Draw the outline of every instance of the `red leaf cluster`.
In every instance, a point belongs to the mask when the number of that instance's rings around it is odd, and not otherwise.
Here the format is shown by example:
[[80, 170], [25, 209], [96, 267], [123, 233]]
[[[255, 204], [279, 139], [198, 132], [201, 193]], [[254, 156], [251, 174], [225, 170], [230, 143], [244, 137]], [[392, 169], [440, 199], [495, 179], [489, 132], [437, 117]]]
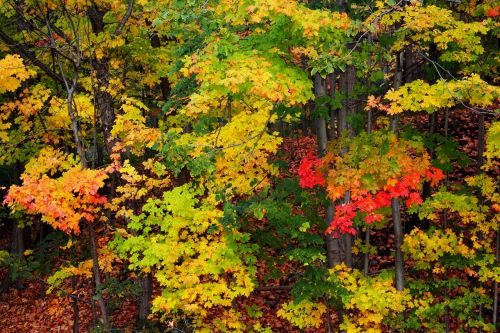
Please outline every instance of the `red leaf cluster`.
[[316, 158], [312, 153], [310, 153], [302, 160], [298, 170], [299, 179], [299, 183], [302, 188], [312, 188], [317, 185], [322, 186], [326, 186], [326, 181], [323, 173], [320, 167], [321, 167], [322, 163], [320, 159]]
[[[405, 199], [406, 206], [419, 205], [423, 202], [419, 192], [421, 183], [424, 179], [430, 182], [432, 186], [436, 186], [444, 176], [443, 172], [439, 169], [434, 167], [428, 167], [423, 174], [414, 171], [407, 174], [398, 179], [387, 179], [387, 182], [383, 189], [373, 193], [359, 189], [355, 193], [348, 202], [336, 206], [336, 209], [334, 217], [325, 233], [332, 233], [336, 237], [338, 233], [345, 234], [356, 234], [356, 229], [353, 224], [354, 219], [358, 213], [364, 214], [363, 221], [367, 224], [383, 221], [384, 216], [380, 213], [380, 209], [390, 207], [392, 198], [400, 198]], [[326, 186], [326, 181], [322, 167], [322, 161], [310, 153], [302, 161], [298, 170], [299, 180], [300, 186], [304, 188], [312, 188], [315, 186]]]

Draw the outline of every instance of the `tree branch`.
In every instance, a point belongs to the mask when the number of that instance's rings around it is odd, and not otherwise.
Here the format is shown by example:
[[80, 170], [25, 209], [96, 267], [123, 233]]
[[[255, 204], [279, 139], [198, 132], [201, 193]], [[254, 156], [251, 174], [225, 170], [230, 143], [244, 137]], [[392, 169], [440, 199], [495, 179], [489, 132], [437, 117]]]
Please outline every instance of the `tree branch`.
[[8, 36], [4, 31], [0, 29], [0, 39], [6, 43], [12, 49], [16, 50], [25, 60], [29, 60], [32, 64], [40, 68], [45, 74], [61, 84], [65, 84], [63, 78], [55, 72], [47, 65], [42, 62], [36, 57], [34, 53], [25, 46], [17, 42]]
[[120, 35], [128, 19], [130, 18], [132, 11], [134, 3], [134, 0], [129, 0], [127, 10], [125, 14], [121, 20], [119, 24], [114, 33], [115, 36]]
[[278, 285], [274, 286], [265, 286], [257, 288], [254, 289], [254, 292], [262, 292], [279, 290], [283, 290], [287, 291], [292, 289], [292, 286], [288, 285]]

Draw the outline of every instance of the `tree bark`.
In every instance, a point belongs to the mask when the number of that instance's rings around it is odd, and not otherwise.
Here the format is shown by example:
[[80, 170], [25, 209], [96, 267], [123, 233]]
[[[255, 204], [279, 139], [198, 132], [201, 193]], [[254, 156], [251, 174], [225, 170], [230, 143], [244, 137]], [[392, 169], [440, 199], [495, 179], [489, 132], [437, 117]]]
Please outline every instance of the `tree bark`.
[[103, 325], [106, 332], [109, 332], [109, 318], [107, 312], [107, 308], [104, 300], [102, 296], [102, 285], [101, 278], [99, 270], [99, 265], [97, 247], [97, 242], [94, 227], [91, 222], [87, 222], [88, 229], [89, 233], [90, 245], [90, 250], [93, 264], [92, 267], [95, 285], [97, 299], [103, 320]]
[[[160, 91], [161, 89], [163, 99], [166, 101], [169, 99], [171, 91], [171, 85], [169, 79], [165, 76], [160, 78]], [[154, 48], [159, 48], [161, 45], [160, 39], [156, 33], [154, 33], [151, 37], [151, 46]]]
[[[493, 324], [495, 328], [498, 328], [498, 282], [494, 281], [493, 292], [493, 314], [492, 316], [493, 320]], [[500, 230], [496, 230], [496, 241], [495, 254], [497, 265], [500, 265], [500, 248], [499, 250], [500, 244]]]
[[[341, 252], [339, 240], [335, 238], [330, 234], [325, 236], [325, 244], [327, 251], [327, 259], [328, 267], [333, 267], [341, 263]], [[321, 157], [325, 155], [328, 142], [326, 120], [321, 118], [315, 119], [317, 140], [318, 157]], [[314, 80], [315, 98], [321, 97], [327, 95], [326, 82], [319, 74], [316, 74]], [[328, 227], [334, 216], [334, 203], [330, 202], [326, 211], [325, 221]]]
[[[353, 268], [353, 256], [352, 251], [353, 239], [353, 235], [347, 233], [342, 235], [341, 236], [341, 240], [343, 241], [344, 249], [344, 261], [347, 267]], [[344, 202], [347, 203], [350, 201], [350, 191], [348, 191], [345, 196]]]
[[[329, 140], [333, 140], [337, 135], [337, 126], [338, 110], [332, 108], [330, 111], [330, 124], [328, 133], [329, 135]], [[328, 75], [327, 79], [329, 83], [330, 87], [330, 91], [329, 94], [331, 98], [335, 98], [335, 94], [336, 94], [335, 88], [336, 82], [335, 73], [333, 73]]]
[[478, 151], [477, 160], [477, 169], [478, 173], [482, 173], [482, 169], [481, 169], [484, 163], [485, 140], [485, 117], [483, 113], [478, 114], [478, 143], [477, 147]]
[[[25, 248], [25, 242], [23, 229], [19, 227], [18, 221], [12, 221], [13, 225], [12, 234], [11, 253], [16, 256], [19, 261], [25, 262], [24, 254]], [[18, 276], [15, 281], [7, 280], [7, 286], [14, 282], [17, 289], [24, 289], [23, 281]], [[9, 271], [11, 268], [9, 266]], [[18, 269], [17, 267], [13, 269]], [[16, 267], [16, 265], [12, 267]], [[11, 275], [13, 274], [8, 274]]]
[[[94, 91], [95, 106], [97, 108], [105, 140], [105, 144], [108, 154], [111, 154], [114, 143], [112, 139], [111, 132], [115, 118], [113, 98], [108, 90], [110, 74], [109, 73], [109, 59], [106, 57], [101, 58], [93, 57], [91, 65], [96, 77], [96, 86], [93, 87]], [[104, 20], [103, 22], [104, 12], [99, 11], [97, 4], [93, 3], [88, 8], [87, 12], [92, 28], [92, 32], [97, 35], [100, 33], [104, 32]]]
[[395, 249], [395, 259], [396, 281], [396, 289], [401, 292], [404, 288], [404, 263], [402, 249], [403, 232], [401, 223], [400, 210], [400, 202], [399, 198], [394, 198], [391, 200], [392, 214], [394, 227]]
[[[404, 262], [402, 250], [403, 230], [401, 222], [400, 202], [400, 198], [392, 198], [391, 200], [392, 216], [394, 228], [395, 254], [395, 275], [396, 289], [401, 292], [404, 288]], [[402, 67], [403, 53], [401, 52], [398, 56], [397, 70], [394, 76], [394, 89], [397, 90], [402, 84], [403, 73], [402, 72]], [[391, 128], [394, 133], [397, 133], [398, 119], [397, 115], [393, 117], [391, 124]]]
[[139, 327], [143, 327], [147, 321], [148, 316], [150, 312], [151, 305], [152, 289], [152, 276], [150, 272], [147, 275], [139, 279], [139, 283], [141, 287], [141, 295], [139, 304], [138, 315], [138, 321]]
[[[337, 265], [341, 264], [342, 260], [339, 238], [334, 238], [332, 234], [327, 234], [325, 237], [326, 246], [327, 250], [327, 259], [328, 267], [331, 268]], [[335, 207], [333, 202], [330, 202], [328, 206], [326, 211], [326, 215], [325, 220], [326, 218], [327, 225], [332, 221], [335, 213]]]
[[[77, 296], [72, 298], [73, 316], [73, 333], [79, 333], [79, 309]], [[75, 276], [73, 276], [72, 279], [72, 287], [74, 291], [75, 285]]]
[[[437, 114], [438, 113], [434, 112], [430, 114], [428, 118], [429, 122], [429, 134], [432, 134], [431, 135], [435, 133], [437, 128]], [[429, 181], [425, 181], [423, 185], [422, 194], [422, 199], [424, 200], [430, 197], [431, 195], [431, 188], [430, 183]], [[430, 152], [431, 157], [434, 157], [435, 153], [432, 149]]]
[[[351, 138], [355, 136], [355, 133], [353, 128], [348, 121], [349, 116], [355, 114], [357, 110], [357, 104], [353, 93], [356, 80], [356, 70], [354, 66], [348, 66], [345, 72], [342, 73], [340, 77], [340, 90], [344, 95], [344, 99], [342, 103], [342, 107], [339, 111], [338, 124], [339, 136], [347, 134]], [[341, 252], [344, 262], [348, 267], [352, 267], [352, 247], [353, 237], [349, 234], [341, 234], [339, 242], [344, 246], [341, 248]], [[350, 201], [350, 192], [345, 192], [344, 202], [346, 203]], [[341, 150], [341, 154], [345, 154], [347, 147]]]

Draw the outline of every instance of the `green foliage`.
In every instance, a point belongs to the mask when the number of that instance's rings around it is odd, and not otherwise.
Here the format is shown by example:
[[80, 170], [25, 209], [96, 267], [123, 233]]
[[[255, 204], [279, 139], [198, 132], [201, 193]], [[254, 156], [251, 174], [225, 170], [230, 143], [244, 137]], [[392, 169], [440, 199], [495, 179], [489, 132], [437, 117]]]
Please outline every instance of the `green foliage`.
[[225, 229], [218, 223], [223, 214], [209, 200], [197, 198], [201, 190], [194, 190], [187, 184], [163, 193], [163, 199], [149, 200], [142, 208], [142, 214], [132, 217], [128, 227], [133, 233], [128, 233], [124, 230], [118, 232], [112, 247], [124, 258], [128, 259], [130, 269], [146, 273], [153, 271], [162, 288], [162, 294], [153, 300], [153, 311], [160, 311], [165, 315], [174, 315], [182, 312], [203, 317], [208, 309], [214, 306], [229, 306], [234, 298], [240, 295], [248, 295], [254, 287], [255, 258], [251, 253], [256, 249], [251, 244], [247, 244], [250, 236], [233, 229]]
[[9, 275], [9, 279], [12, 281], [19, 281], [28, 280], [33, 277], [33, 272], [39, 268], [40, 263], [33, 260], [31, 256], [27, 256], [26, 259], [24, 254], [20, 254], [10, 253], [7, 251], [0, 251], [0, 267], [4, 267], [8, 269]]

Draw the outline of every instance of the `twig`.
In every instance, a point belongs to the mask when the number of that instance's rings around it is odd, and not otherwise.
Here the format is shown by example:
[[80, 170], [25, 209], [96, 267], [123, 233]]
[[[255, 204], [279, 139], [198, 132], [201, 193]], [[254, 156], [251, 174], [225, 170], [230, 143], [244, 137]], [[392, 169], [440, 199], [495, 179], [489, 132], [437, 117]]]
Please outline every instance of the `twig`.
[[[395, 7], [399, 6], [404, 0], [400, 0], [400, 1], [390, 8], [384, 11], [378, 15], [369, 23], [370, 25], [377, 22], [381, 17], [393, 11]], [[354, 45], [350, 50], [342, 59], [344, 59], [351, 55], [364, 37], [365, 36], [370, 33], [370, 30], [366, 30], [368, 31], [364, 31], [356, 41]]]
[[456, 80], [457, 80], [450, 72], [445, 69], [435, 61], [429, 58], [424, 54], [420, 52], [419, 53], [420, 55], [430, 62], [431, 62], [440, 78], [442, 79], [444, 83], [446, 88], [450, 95], [454, 100], [459, 102], [462, 106], [470, 110], [479, 114], [495, 115], [498, 114], [491, 110], [483, 108], [478, 108], [467, 105], [459, 98], [455, 95], [453, 94], [448, 85], [446, 81], [438, 67], [438, 66], [444, 70], [451, 77]]
[[286, 290], [284, 291], [291, 290], [292, 288], [292, 286], [288, 285], [277, 285], [275, 286], [267, 286], [256, 288], [253, 290], [256, 292], [263, 292], [279, 290]]

